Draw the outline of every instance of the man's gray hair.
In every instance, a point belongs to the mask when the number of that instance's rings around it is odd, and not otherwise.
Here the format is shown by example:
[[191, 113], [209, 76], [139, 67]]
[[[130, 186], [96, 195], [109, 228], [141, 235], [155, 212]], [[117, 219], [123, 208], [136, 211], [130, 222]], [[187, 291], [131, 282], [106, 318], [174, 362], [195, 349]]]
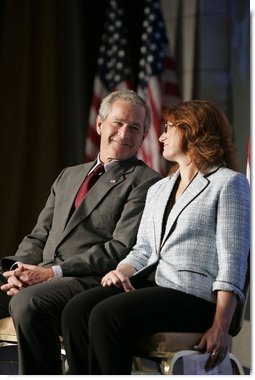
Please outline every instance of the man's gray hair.
[[120, 91], [114, 91], [104, 98], [100, 106], [99, 111], [99, 115], [103, 121], [106, 119], [111, 110], [112, 105], [115, 101], [119, 100], [129, 102], [135, 105], [143, 107], [145, 111], [144, 128], [144, 134], [146, 135], [150, 127], [151, 123], [151, 111], [146, 101], [135, 92], [131, 90], [122, 90]]

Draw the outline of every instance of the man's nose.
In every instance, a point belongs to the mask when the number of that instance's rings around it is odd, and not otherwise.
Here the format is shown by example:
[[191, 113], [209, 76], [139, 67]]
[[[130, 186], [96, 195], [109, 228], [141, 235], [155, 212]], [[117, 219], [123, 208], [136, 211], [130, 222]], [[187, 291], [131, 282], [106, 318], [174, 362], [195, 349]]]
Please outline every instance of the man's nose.
[[118, 129], [118, 133], [124, 140], [125, 138], [125, 140], [130, 138], [130, 133], [129, 126], [125, 124], [124, 124]]

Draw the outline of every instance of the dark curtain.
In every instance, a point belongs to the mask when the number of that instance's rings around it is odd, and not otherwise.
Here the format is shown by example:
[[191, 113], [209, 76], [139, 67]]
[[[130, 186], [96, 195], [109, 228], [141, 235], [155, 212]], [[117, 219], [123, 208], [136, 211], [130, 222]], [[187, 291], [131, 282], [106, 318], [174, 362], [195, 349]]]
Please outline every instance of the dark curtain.
[[62, 1], [22, 1], [8, 0], [1, 2], [0, 71], [0, 115], [2, 136], [1, 141], [1, 198], [2, 205], [1, 230], [1, 256], [14, 252], [22, 235], [30, 230], [40, 207], [45, 200], [46, 193], [53, 178], [63, 165], [64, 158], [63, 145], [64, 132], [62, 126], [63, 115], [61, 111], [61, 77], [63, 70], [61, 63], [63, 39], [60, 31], [62, 27], [63, 11], [59, 5]]
[[[1, 219], [0, 231], [1, 245], [1, 257], [14, 253], [23, 236], [31, 231], [49, 193], [52, 182], [65, 166], [77, 164], [83, 162], [87, 121], [100, 40], [108, 0], [0, 0], [0, 112], [1, 134]], [[137, 57], [137, 34], [141, 27], [141, 20], [144, 1], [122, 0], [126, 13], [133, 53]]]

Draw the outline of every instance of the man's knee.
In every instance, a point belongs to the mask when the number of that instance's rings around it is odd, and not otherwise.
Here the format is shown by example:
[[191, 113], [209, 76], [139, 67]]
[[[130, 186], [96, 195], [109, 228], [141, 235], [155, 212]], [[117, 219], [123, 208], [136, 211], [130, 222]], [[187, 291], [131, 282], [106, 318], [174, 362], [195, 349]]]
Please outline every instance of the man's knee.
[[20, 292], [13, 296], [11, 300], [10, 299], [9, 310], [11, 315], [15, 320], [22, 319], [24, 314], [25, 315], [27, 319], [29, 314], [30, 316], [33, 311], [36, 312], [38, 308], [38, 306], [37, 308], [38, 302], [36, 302], [36, 295], [31, 291], [33, 287], [29, 287], [24, 289], [20, 290]]

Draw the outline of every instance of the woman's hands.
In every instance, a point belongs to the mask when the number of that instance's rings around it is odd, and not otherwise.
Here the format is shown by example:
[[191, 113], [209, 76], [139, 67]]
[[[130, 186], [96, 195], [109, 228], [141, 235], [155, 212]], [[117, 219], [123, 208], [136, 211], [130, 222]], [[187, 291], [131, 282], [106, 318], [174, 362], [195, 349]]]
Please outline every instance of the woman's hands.
[[198, 345], [194, 346], [194, 349], [203, 352], [211, 353], [207, 361], [205, 366], [205, 370], [208, 371], [212, 369], [221, 363], [225, 358], [229, 350], [230, 346], [231, 339], [229, 335], [228, 336], [228, 332], [220, 327], [214, 327], [212, 326], [202, 337]]
[[127, 292], [135, 290], [135, 289], [132, 285], [129, 278], [136, 272], [135, 268], [129, 265], [125, 264], [118, 266], [118, 269], [111, 271], [104, 276], [101, 281], [102, 286], [105, 287], [115, 286], [121, 288], [122, 288]]
[[217, 298], [215, 315], [213, 323], [210, 329], [208, 329], [202, 337], [198, 345], [194, 346], [194, 349], [200, 351], [210, 353], [208, 360], [205, 366], [205, 370], [209, 370], [212, 369], [218, 365], [223, 361], [229, 350], [231, 341], [230, 339], [229, 330], [237, 302], [237, 298], [235, 294], [231, 292], [223, 291], [217, 291]]

